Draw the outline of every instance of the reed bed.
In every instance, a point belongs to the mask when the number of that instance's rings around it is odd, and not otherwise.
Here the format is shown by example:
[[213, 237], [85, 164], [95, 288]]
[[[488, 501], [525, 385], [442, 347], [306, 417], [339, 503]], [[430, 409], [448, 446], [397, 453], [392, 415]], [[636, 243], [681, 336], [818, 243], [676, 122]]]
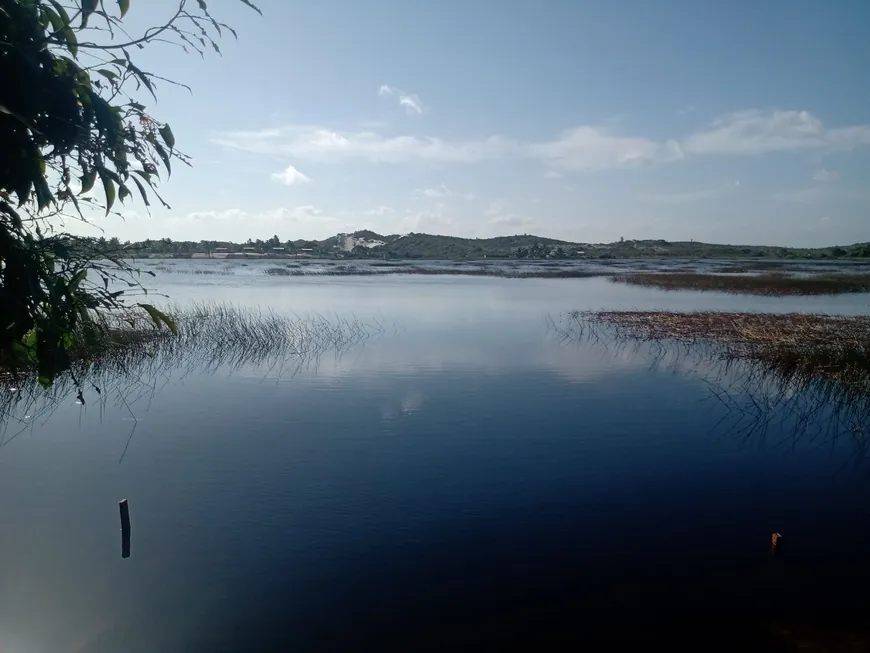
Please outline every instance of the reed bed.
[[345, 266], [339, 265], [318, 270], [291, 269], [284, 267], [270, 267], [263, 270], [264, 274], [271, 276], [286, 276], [290, 277], [313, 276], [376, 276], [399, 275], [438, 276], [466, 276], [523, 279], [537, 278], [542, 279], [573, 278], [585, 278], [606, 276], [602, 272], [592, 271], [580, 268], [542, 269], [525, 269], [493, 266], [482, 264], [473, 268], [408, 266], [399, 264], [386, 265], [382, 263], [363, 266]]
[[[272, 312], [220, 304], [202, 303], [183, 307], [168, 307], [165, 311], [177, 324], [177, 335], [164, 328], [157, 328], [146, 314], [133, 310], [113, 314], [103, 320], [99, 337], [82, 333], [77, 334], [70, 352], [74, 364], [69, 374], [81, 379], [95, 369], [123, 372], [136, 368], [139, 364], [159, 359], [168, 365], [190, 364], [225, 365], [236, 366], [290, 360], [305, 361], [329, 351], [344, 350], [382, 331], [380, 323], [365, 323], [354, 318], [316, 315], [290, 317]], [[0, 383], [17, 383], [32, 376], [32, 369], [2, 370]]]
[[810, 379], [831, 380], [870, 396], [870, 316], [843, 316], [793, 313], [779, 314], [712, 312], [698, 312], [686, 313], [659, 311], [599, 311], [572, 313], [575, 325], [599, 336], [599, 327], [606, 327], [616, 339], [659, 342], [668, 341], [691, 345], [712, 347], [712, 351], [719, 359], [758, 361], [784, 375]]
[[870, 292], [870, 274], [821, 274], [803, 277], [796, 277], [781, 273], [771, 273], [740, 276], [694, 273], [631, 273], [611, 276], [611, 280], [615, 282], [674, 291], [679, 290], [713, 291], [737, 294], [747, 294], [768, 296], [811, 295], [829, 295]]
[[803, 438], [828, 442], [845, 435], [856, 442], [856, 464], [866, 464], [865, 444], [870, 443], [870, 316], [851, 317], [819, 314], [769, 314], [710, 312], [678, 313], [659, 311], [597, 311], [568, 313], [548, 320], [549, 331], [564, 344], [584, 344], [649, 357], [653, 366], [702, 378], [713, 397], [727, 409], [717, 427], [744, 438], [764, 438], [769, 427], [777, 422], [793, 442]]

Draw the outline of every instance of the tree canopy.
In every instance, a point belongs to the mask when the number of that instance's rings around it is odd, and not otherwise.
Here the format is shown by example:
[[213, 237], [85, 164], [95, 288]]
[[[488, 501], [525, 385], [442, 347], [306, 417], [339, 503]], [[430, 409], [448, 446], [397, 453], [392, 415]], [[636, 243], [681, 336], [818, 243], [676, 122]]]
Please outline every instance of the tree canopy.
[[[24, 366], [36, 367], [41, 381], [46, 384], [69, 365], [69, 347], [76, 334], [99, 338], [106, 314], [139, 308], [148, 312], [157, 324], [175, 328], [170, 319], [151, 305], [132, 301], [130, 291], [142, 288], [134, 268], [127, 263], [122, 250], [100, 249], [93, 239], [76, 238], [63, 230], [70, 220], [88, 220], [95, 210], [109, 212], [133, 196], [147, 207], [154, 201], [169, 206], [157, 190], [159, 180], [170, 176], [173, 160], [188, 164], [188, 158], [176, 148], [176, 138], [169, 124], [150, 114], [146, 103], [156, 100], [160, 83], [179, 83], [135, 65], [135, 51], [158, 44], [204, 55], [207, 48], [220, 52], [216, 41], [235, 30], [213, 17], [205, 0], [177, 0], [175, 12], [163, 23], [149, 28], [139, 36], [130, 36], [123, 25], [132, 0], [0, 0], [0, 366], [14, 370]], [[237, 0], [260, 12], [249, 0]]]

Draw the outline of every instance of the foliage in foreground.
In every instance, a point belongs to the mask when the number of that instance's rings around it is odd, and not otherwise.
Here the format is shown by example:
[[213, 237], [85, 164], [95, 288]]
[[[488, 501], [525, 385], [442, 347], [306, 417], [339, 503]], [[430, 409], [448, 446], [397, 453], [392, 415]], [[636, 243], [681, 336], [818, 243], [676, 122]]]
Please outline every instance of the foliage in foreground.
[[[212, 17], [204, 0], [178, 0], [176, 10], [164, 24], [149, 28], [140, 37], [129, 37], [122, 23], [131, 6], [130, 0], [0, 0], [0, 77], [4, 85], [0, 101], [0, 363], [7, 365], [35, 364], [45, 384], [71, 365], [69, 352], [75, 333], [89, 332], [91, 338], [100, 338], [100, 315], [131, 307], [123, 290], [109, 290], [110, 283], [119, 279], [128, 287], [139, 287], [133, 270], [119, 252], [100, 251], [93, 239], [77, 239], [62, 232], [67, 220], [87, 220], [98, 212], [110, 213], [115, 205], [136, 194], [147, 207], [155, 199], [166, 205], [156, 188], [162, 170], [168, 177], [172, 160], [189, 162], [175, 147], [175, 136], [169, 124], [152, 117], [143, 101], [156, 98], [157, 83], [172, 81], [138, 67], [131, 52], [157, 42], [202, 52], [208, 46], [218, 49], [216, 41], [228, 27]], [[139, 304], [156, 323], [172, 326], [165, 316], [149, 304]], [[252, 7], [250, 0], [239, 0]]]

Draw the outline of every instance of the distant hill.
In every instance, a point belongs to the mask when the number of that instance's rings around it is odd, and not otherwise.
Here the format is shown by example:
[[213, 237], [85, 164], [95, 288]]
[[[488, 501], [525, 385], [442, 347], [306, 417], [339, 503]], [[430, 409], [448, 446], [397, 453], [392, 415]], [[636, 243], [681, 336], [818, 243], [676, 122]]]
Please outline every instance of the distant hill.
[[[715, 244], [692, 241], [642, 240], [625, 240], [609, 243], [593, 243], [573, 242], [527, 234], [486, 238], [466, 238], [418, 233], [382, 235], [370, 230], [361, 230], [348, 234], [339, 234], [323, 240], [296, 240], [280, 241], [276, 235], [267, 240], [249, 240], [243, 243], [204, 240], [194, 241], [151, 240], [122, 244], [137, 251], [138, 255], [173, 256], [182, 257], [220, 253], [239, 253], [278, 256], [318, 256], [356, 258], [449, 259], [510, 258], [517, 259], [568, 258], [603, 259], [624, 258], [743, 258], [754, 257], [811, 259], [870, 258], [870, 243], [818, 248], [796, 248], [760, 245], [737, 245]], [[121, 245], [117, 239], [98, 239], [106, 249], [115, 249]]]
[[359, 255], [380, 257], [437, 259], [490, 258], [730, 258], [753, 257], [822, 259], [829, 258], [870, 258], [870, 242], [838, 247], [812, 248], [795, 248], [771, 246], [751, 246], [714, 244], [691, 241], [641, 240], [625, 240], [609, 243], [581, 243], [530, 235], [520, 235], [473, 239], [420, 233], [381, 235], [369, 230], [363, 230], [350, 234], [355, 238], [385, 242], [382, 246], [370, 247]]

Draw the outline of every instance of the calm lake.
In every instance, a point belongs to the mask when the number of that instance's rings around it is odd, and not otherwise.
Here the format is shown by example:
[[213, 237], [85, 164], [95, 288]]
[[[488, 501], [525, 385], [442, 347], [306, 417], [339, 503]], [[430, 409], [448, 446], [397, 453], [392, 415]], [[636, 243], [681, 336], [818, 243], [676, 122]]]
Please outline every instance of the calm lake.
[[[197, 274], [215, 261], [162, 263], [152, 285], [176, 303], [225, 302], [293, 315], [351, 320], [364, 326], [364, 335], [335, 350], [299, 359], [148, 367], [97, 391], [86, 385], [82, 406], [74, 393], [8, 402], [0, 429], [0, 645], [1, 653], [193, 651], [477, 650], [493, 643], [537, 650], [658, 637], [676, 643], [703, 632], [698, 651], [794, 624], [835, 630], [859, 628], [870, 606], [870, 461], [859, 437], [830, 437], [825, 410], [801, 421], [772, 407], [763, 426], [748, 424], [712, 392], [713, 361], [661, 364], [646, 350], [566, 339], [557, 327], [577, 309], [700, 309], [868, 313], [870, 295], [773, 299], [650, 290], [617, 285], [603, 279], [515, 279], [453, 276], [275, 277], [262, 274], [263, 263], [231, 264], [232, 274]], [[132, 523], [132, 556], [121, 559], [118, 500], [128, 498]], [[782, 555], [771, 556], [770, 537], [775, 530], [785, 535]]]

